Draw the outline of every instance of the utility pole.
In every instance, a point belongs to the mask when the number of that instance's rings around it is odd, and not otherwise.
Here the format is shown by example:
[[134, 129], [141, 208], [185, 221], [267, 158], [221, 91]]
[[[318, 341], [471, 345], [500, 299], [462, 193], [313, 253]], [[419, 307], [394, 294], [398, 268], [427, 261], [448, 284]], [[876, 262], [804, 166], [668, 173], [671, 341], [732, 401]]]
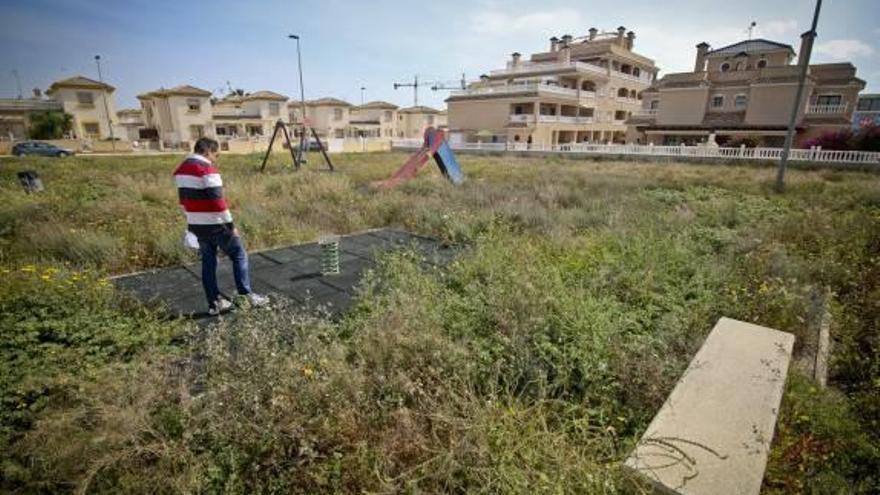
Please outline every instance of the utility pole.
[[107, 117], [107, 122], [111, 143], [111, 149], [115, 152], [115, 140], [111, 115], [110, 114], [106, 96], [107, 90], [104, 84], [102, 76], [100, 60], [100, 55], [95, 55], [95, 59], [97, 67], [99, 81], [102, 87], [101, 89], [104, 109]]
[[418, 106], [418, 88], [419, 86], [418, 75], [415, 75], [413, 83], [394, 83], [393, 86], [395, 90], [402, 87], [412, 87], [414, 91], [414, 106]]
[[802, 50], [802, 55], [804, 60], [798, 59], [800, 67], [798, 85], [790, 119], [787, 130], [786, 137], [780, 160], [775, 186], [776, 191], [780, 193], [784, 192], [785, 187], [784, 178], [786, 166], [793, 140], [796, 122], [802, 103], [802, 99], [806, 75], [809, 67], [810, 58], [814, 41], [817, 35], [816, 30], [821, 7], [822, 0], [817, 0], [814, 14], [810, 31], [807, 32], [802, 35], [804, 46]]
[[307, 128], [306, 123], [306, 107], [304, 95], [303, 74], [301, 60], [300, 39], [299, 35], [290, 34], [287, 38], [296, 39], [298, 68], [300, 84], [302, 121], [300, 141], [300, 145], [296, 162], [302, 163], [305, 144], [306, 142], [306, 132]]
[[10, 73], [14, 78], [16, 82], [17, 92], [17, 97], [18, 99], [22, 99], [23, 97], [21, 84], [19, 74], [17, 70], [13, 69]]

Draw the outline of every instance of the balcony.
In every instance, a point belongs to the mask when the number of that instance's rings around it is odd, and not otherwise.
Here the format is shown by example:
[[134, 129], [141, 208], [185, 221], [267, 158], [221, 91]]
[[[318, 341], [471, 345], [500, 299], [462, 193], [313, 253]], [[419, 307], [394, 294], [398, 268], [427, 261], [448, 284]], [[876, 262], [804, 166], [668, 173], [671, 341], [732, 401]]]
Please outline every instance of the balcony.
[[642, 75], [638, 76], [617, 71], [612, 71], [611, 75], [620, 79], [636, 82], [643, 84], [650, 85], [652, 82], [651, 73], [646, 73]]
[[827, 105], [812, 105], [807, 105], [806, 115], [838, 115], [846, 113], [848, 105], [847, 104]]
[[578, 98], [579, 94], [581, 100], [590, 99], [594, 99], [597, 93], [590, 91], [578, 91], [577, 89], [567, 88], [544, 84], [532, 83], [530, 84], [513, 84], [501, 86], [491, 86], [461, 90], [454, 90], [450, 92], [450, 97], [470, 97], [488, 95], [502, 95], [528, 93], [537, 93], [543, 96], [559, 96], [571, 98]]
[[583, 124], [589, 124], [596, 123], [594, 117], [588, 116], [575, 116], [553, 115], [540, 115], [536, 116], [531, 114], [514, 114], [509, 116], [509, 123], [527, 124], [536, 122], [541, 123]]
[[655, 117], [657, 114], [657, 109], [640, 109], [632, 113], [632, 116], [637, 117]]
[[509, 63], [506, 69], [495, 70], [491, 71], [489, 75], [496, 76], [505, 76], [517, 74], [528, 73], [554, 72], [573, 69], [579, 72], [585, 72], [593, 74], [608, 76], [608, 70], [600, 66], [588, 63], [575, 61], [567, 63], [559, 62], [540, 62], [522, 61], [514, 65]]

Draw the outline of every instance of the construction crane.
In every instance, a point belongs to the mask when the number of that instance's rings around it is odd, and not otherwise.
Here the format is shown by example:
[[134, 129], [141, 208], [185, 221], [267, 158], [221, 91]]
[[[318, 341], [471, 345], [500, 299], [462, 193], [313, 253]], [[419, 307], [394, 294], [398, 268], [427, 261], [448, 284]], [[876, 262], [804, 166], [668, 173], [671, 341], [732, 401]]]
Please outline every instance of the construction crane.
[[[396, 90], [402, 87], [412, 87], [414, 92], [414, 106], [418, 106], [418, 88], [420, 84], [418, 79], [418, 75], [415, 75], [412, 83], [396, 83], [398, 82], [393, 83], [394, 90]], [[421, 84], [424, 85], [424, 83]]]
[[436, 83], [430, 87], [433, 92], [434, 91], [447, 90], [466, 89], [466, 82], [465, 73], [462, 73], [461, 78], [458, 84], [453, 85], [449, 85], [442, 83]]

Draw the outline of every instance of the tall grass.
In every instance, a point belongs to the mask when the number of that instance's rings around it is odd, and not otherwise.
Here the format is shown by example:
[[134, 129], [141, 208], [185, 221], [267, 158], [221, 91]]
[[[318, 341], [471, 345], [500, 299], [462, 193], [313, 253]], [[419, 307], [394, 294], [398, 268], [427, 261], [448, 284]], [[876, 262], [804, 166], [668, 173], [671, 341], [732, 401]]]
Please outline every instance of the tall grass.
[[[870, 492], [878, 487], [877, 301], [880, 266], [880, 183], [874, 175], [792, 170], [786, 195], [772, 193], [772, 171], [766, 168], [524, 160], [460, 157], [469, 182], [454, 189], [431, 171], [392, 192], [369, 191], [366, 182], [386, 176], [405, 158], [400, 154], [340, 155], [337, 173], [284, 171], [275, 163], [264, 176], [255, 172], [257, 157], [224, 157], [221, 163], [234, 216], [251, 249], [309, 240], [324, 232], [344, 233], [371, 227], [397, 226], [462, 245], [462, 255], [446, 269], [426, 268], [412, 253], [387, 256], [363, 283], [358, 304], [341, 323], [286, 310], [245, 313], [237, 323], [194, 336], [174, 352], [167, 350], [174, 331], [133, 343], [133, 352], [104, 354], [89, 374], [52, 368], [46, 385], [21, 402], [31, 411], [26, 423], [9, 423], [3, 486], [22, 491], [241, 493], [407, 493], [638, 492], [648, 489], [623, 474], [619, 466], [718, 317], [740, 318], [808, 337], [807, 318], [815, 291], [831, 291], [835, 341], [831, 391], [817, 390], [793, 371], [765, 484], [767, 492], [832, 491]], [[0, 190], [0, 259], [10, 272], [31, 261], [110, 273], [175, 264], [186, 258], [177, 239], [183, 227], [168, 174], [175, 164], [171, 158], [77, 159], [66, 161], [33, 160], [20, 163], [40, 169], [48, 188], [47, 194], [26, 196], [7, 183]], [[38, 315], [77, 328], [77, 335], [95, 334], [108, 314], [165, 328], [147, 313], [130, 317], [131, 308], [103, 298], [97, 318], [74, 317], [48, 303]], [[22, 332], [20, 315], [40, 297], [37, 291], [5, 306], [4, 335]], [[4, 387], [12, 391], [41, 371], [26, 363]], [[101, 350], [105, 344], [87, 339], [64, 341], [64, 349]], [[7, 289], [13, 294], [42, 281], [24, 274]], [[48, 360], [39, 331], [24, 346]], [[125, 324], [108, 333], [109, 342], [137, 332]]]

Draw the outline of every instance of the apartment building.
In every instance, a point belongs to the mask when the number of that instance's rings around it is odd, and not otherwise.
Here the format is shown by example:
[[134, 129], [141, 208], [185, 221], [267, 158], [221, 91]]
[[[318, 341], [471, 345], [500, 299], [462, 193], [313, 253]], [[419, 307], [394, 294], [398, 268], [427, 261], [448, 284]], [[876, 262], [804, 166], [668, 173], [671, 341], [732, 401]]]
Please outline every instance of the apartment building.
[[211, 95], [210, 91], [187, 85], [182, 85], [167, 89], [163, 88], [136, 96], [142, 105], [145, 128], [143, 132], [145, 138], [158, 140], [161, 148], [189, 148], [196, 139], [205, 136], [214, 137], [212, 107], [210, 99]]
[[61, 105], [62, 111], [72, 116], [72, 137], [79, 139], [109, 139], [112, 133], [113, 137], [119, 138], [118, 125], [113, 94], [115, 90], [113, 86], [81, 76], [77, 76], [52, 83], [46, 92], [48, 97]]
[[250, 94], [229, 96], [218, 100], [212, 104], [212, 117], [215, 137], [221, 141], [244, 137], [254, 137], [271, 136], [276, 122], [280, 119], [287, 118], [285, 107], [288, 97], [271, 91], [261, 90]]
[[855, 111], [853, 112], [852, 121], [853, 129], [857, 131], [865, 127], [873, 126], [880, 127], [880, 94], [863, 94], [858, 97]]
[[[325, 139], [346, 137], [350, 125], [352, 104], [340, 99], [330, 97], [326, 97], [305, 102], [307, 120], [309, 125], [314, 128], [317, 134]], [[288, 104], [289, 120], [293, 127], [294, 132], [298, 132], [297, 127], [302, 123], [302, 102], [292, 101]]]
[[[628, 120], [628, 141], [633, 142], [674, 145], [706, 142], [712, 134], [716, 143], [721, 145], [746, 137], [755, 138], [763, 146], [775, 147], [782, 146], [791, 114], [798, 83], [800, 63], [804, 60], [806, 32], [802, 37], [798, 64], [793, 63], [796, 55], [791, 45], [763, 39], [747, 40], [713, 50], [705, 41], [697, 45], [694, 72], [667, 74], [644, 92], [641, 110]], [[839, 130], [849, 127], [859, 91], [864, 88], [866, 82], [856, 77], [856, 68], [849, 62], [809, 65], [803, 104], [798, 110], [796, 144], [826, 132]]]
[[398, 113], [399, 106], [383, 101], [373, 101], [351, 108], [350, 119], [350, 128], [347, 137], [387, 138], [390, 139], [396, 136]]
[[623, 142], [626, 134], [626, 118], [641, 107], [641, 93], [653, 83], [658, 69], [652, 60], [634, 52], [635, 33], [621, 26], [616, 31], [600, 33], [597, 28], [591, 28], [588, 35], [576, 38], [569, 35], [551, 38], [548, 51], [532, 54], [529, 60], [522, 60], [521, 53], [513, 53], [505, 69], [491, 71], [466, 89], [452, 92], [447, 100], [449, 128], [452, 140], [470, 141], [483, 140], [550, 145], [579, 142]]
[[431, 127], [447, 129], [447, 113], [427, 106], [414, 106], [398, 110], [398, 115], [397, 136], [400, 138], [422, 138], [426, 128]]

